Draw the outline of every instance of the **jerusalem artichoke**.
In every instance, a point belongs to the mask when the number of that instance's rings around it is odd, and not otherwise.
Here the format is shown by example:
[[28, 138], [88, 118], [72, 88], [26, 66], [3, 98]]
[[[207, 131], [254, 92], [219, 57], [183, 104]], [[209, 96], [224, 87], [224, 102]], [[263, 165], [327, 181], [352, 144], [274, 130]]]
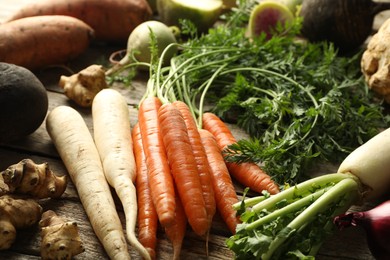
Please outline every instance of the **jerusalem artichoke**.
[[103, 89], [108, 87], [105, 76], [105, 72], [102, 66], [98, 65], [91, 65], [77, 73], [70, 76], [60, 76], [59, 86], [64, 89], [65, 95], [70, 99], [74, 101], [79, 105], [83, 107], [91, 107], [93, 99], [98, 92]]
[[30, 159], [24, 159], [18, 163], [10, 166], [4, 171], [0, 172], [0, 176], [2, 177], [4, 182], [8, 187], [8, 191], [6, 192], [2, 191], [2, 193], [14, 193], [30, 195], [38, 199], [47, 198], [59, 198], [64, 192], [67, 185], [67, 180], [66, 176], [57, 176], [52, 172], [47, 163], [37, 164]]
[[387, 103], [390, 103], [390, 49], [389, 45], [390, 35], [390, 19], [389, 19], [383, 23], [376, 34], [369, 40], [367, 47], [362, 56], [361, 63], [361, 68], [366, 81], [369, 87], [376, 93], [380, 96], [382, 96]]
[[43, 213], [39, 225], [41, 229], [41, 256], [43, 260], [47, 259], [56, 260], [72, 259], [72, 257], [81, 253], [85, 250], [82, 244], [79, 234], [77, 224], [76, 222], [66, 222], [53, 211], [49, 210]]
[[35, 200], [31, 199], [23, 199], [19, 198], [9, 195], [4, 195], [0, 197], [0, 250], [5, 250], [11, 247], [16, 237], [16, 229], [26, 228], [31, 226], [37, 223], [41, 216], [42, 212], [42, 208]]

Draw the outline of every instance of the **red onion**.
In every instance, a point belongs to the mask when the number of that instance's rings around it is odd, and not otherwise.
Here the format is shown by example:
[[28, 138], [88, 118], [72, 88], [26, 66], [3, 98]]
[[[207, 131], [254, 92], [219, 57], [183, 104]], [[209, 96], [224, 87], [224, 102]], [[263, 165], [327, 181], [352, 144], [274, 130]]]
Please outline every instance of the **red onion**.
[[373, 255], [377, 259], [389, 259], [390, 253], [390, 199], [370, 210], [362, 212], [354, 212], [340, 215], [335, 217], [334, 220], [335, 225], [340, 229], [351, 226], [360, 226], [364, 228], [366, 232], [367, 236], [367, 243], [369, 248]]

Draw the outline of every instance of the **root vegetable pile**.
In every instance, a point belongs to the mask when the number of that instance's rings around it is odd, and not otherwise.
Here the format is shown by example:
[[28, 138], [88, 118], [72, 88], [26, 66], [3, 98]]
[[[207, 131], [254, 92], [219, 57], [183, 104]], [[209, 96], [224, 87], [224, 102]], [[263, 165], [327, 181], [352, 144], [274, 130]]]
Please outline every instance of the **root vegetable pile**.
[[[78, 236], [77, 224], [74, 222], [70, 225], [52, 227], [45, 219], [47, 214], [42, 214], [43, 210], [42, 206], [39, 204], [41, 199], [58, 198], [64, 193], [67, 186], [67, 179], [65, 175], [59, 176], [52, 172], [47, 163], [38, 164], [29, 159], [24, 159], [18, 163], [10, 166], [5, 170], [0, 173], [0, 250], [9, 249], [16, 239], [16, 230], [30, 227], [40, 222], [47, 223], [42, 226], [49, 226], [46, 232], [42, 232], [43, 240], [41, 246], [41, 255], [43, 259], [62, 259], [74, 256], [83, 252], [82, 242]], [[55, 215], [54, 211], [49, 210], [50, 216]]]
[[[390, 185], [390, 128], [382, 132], [351, 153], [340, 165], [338, 172], [299, 182], [305, 165], [310, 165], [312, 158], [328, 159], [334, 154], [344, 154], [366, 138], [374, 136], [385, 121], [378, 106], [365, 106], [368, 100], [359, 87], [362, 82], [356, 80], [355, 56], [349, 60], [339, 59], [332, 46], [296, 43], [295, 38], [300, 25], [295, 16], [285, 6], [276, 10], [288, 14], [279, 19], [288, 21], [282, 35], [253, 33], [248, 38], [244, 30], [265, 31], [257, 26], [265, 10], [275, 11], [275, 2], [254, 10], [255, 1], [249, 1], [245, 9], [253, 9], [255, 18], [226, 15], [227, 23], [183, 44], [177, 42], [171, 32], [159, 47], [159, 33], [153, 34], [149, 23], [140, 22], [151, 17], [151, 10], [144, 0], [135, 1], [128, 8], [126, 1], [73, 0], [73, 11], [65, 11], [65, 2], [57, 4], [45, 0], [22, 10], [0, 26], [11, 37], [8, 27], [25, 30], [25, 35], [15, 37], [24, 44], [31, 38], [42, 38], [60, 50], [58, 55], [43, 55], [37, 47], [24, 50], [20, 58], [8, 41], [3, 55], [0, 47], [0, 57], [33, 69], [74, 58], [85, 50], [94, 34], [98, 40], [120, 42], [128, 40], [127, 56], [108, 71], [97, 65], [93, 65], [69, 77], [62, 76], [59, 83], [68, 97], [84, 108], [91, 107], [93, 130], [89, 130], [80, 113], [69, 106], [59, 106], [51, 110], [46, 119], [46, 128], [74, 184], [94, 232], [111, 259], [130, 259], [129, 245], [144, 259], [156, 259], [159, 225], [172, 246], [173, 259], [179, 259], [187, 229], [205, 241], [206, 249], [213, 220], [216, 214], [220, 215], [231, 235], [226, 243], [239, 259], [276, 259], [315, 256], [322, 243], [333, 229], [332, 218], [345, 212], [354, 203], [383, 195]], [[39, 222], [42, 237], [41, 258], [72, 257], [84, 251], [75, 222], [64, 220], [50, 210], [42, 214], [42, 209], [35, 200], [18, 200], [7, 193], [22, 193], [38, 198], [60, 198], [66, 187], [66, 179], [53, 174], [45, 164], [37, 165], [27, 159], [1, 173], [3, 183], [0, 187], [1, 230], [5, 236], [0, 242], [0, 249], [8, 248], [14, 240], [16, 229]], [[108, 87], [107, 80], [124, 69], [137, 66], [148, 67], [150, 73], [146, 91], [138, 106], [138, 122], [131, 128], [128, 104], [119, 92]], [[254, 138], [253, 143], [236, 139], [228, 127], [227, 118], [243, 126]], [[134, 39], [130, 33], [139, 23], [143, 27], [142, 36], [147, 40], [142, 49], [142, 57], [137, 55], [140, 50], [130, 44]], [[353, 144], [343, 142], [349, 136], [331, 136], [345, 129], [351, 130], [353, 124], [362, 124]], [[8, 211], [19, 210], [19, 203], [25, 203], [35, 214], [28, 220], [22, 211], [16, 213], [24, 220], [14, 219]], [[206, 111], [205, 99], [207, 95], [220, 99], [215, 110]], [[112, 191], [118, 196], [125, 216], [125, 229], [121, 222]], [[239, 200], [233, 181], [245, 188], [243, 201]], [[51, 24], [54, 17], [66, 30], [54, 30]], [[363, 116], [372, 115], [372, 128], [366, 128]], [[350, 88], [355, 96], [350, 102], [341, 102], [344, 95], [350, 98]], [[110, 23], [125, 14], [122, 25]], [[197, 35], [197, 28], [185, 28], [190, 35]], [[61, 37], [61, 42], [50, 36], [50, 30]], [[77, 47], [66, 42], [78, 37]], [[49, 57], [45, 60], [34, 59], [35, 55]], [[346, 122], [342, 126], [335, 128], [334, 123]], [[107, 18], [104, 25], [100, 23], [102, 15]], [[40, 31], [33, 30], [35, 26], [46, 27]], [[249, 21], [250, 25], [243, 26], [242, 21]], [[176, 4], [190, 2], [170, 1]], [[320, 58], [326, 65], [317, 63]], [[153, 20], [154, 25], [164, 25]], [[323, 80], [331, 75], [333, 80]], [[244, 10], [237, 6], [238, 13]]]

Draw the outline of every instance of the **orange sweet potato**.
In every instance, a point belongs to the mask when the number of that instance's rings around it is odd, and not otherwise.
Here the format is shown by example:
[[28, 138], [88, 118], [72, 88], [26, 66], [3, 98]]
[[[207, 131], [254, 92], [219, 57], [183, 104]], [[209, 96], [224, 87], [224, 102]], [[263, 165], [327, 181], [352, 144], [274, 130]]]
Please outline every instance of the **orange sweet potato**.
[[59, 64], [66, 62], [76, 57], [85, 51], [88, 47], [94, 33], [92, 28], [79, 19], [68, 16], [34, 16], [20, 19], [6, 23], [0, 25], [0, 61], [14, 64], [25, 67], [31, 70], [41, 68], [48, 65]]
[[89, 25], [94, 29], [97, 40], [120, 43], [126, 43], [129, 35], [136, 26], [152, 17], [152, 11], [150, 6], [146, 0], [55, 0], [37, 0], [30, 3], [18, 10], [5, 21], [10, 21], [26, 17], [41, 15], [68, 15], [80, 19]]

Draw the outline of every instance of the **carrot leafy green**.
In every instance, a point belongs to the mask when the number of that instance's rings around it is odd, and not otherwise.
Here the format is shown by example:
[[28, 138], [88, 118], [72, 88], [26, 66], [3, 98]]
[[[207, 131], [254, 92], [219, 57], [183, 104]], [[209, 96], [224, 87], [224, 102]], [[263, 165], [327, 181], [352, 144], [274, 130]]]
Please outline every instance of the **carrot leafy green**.
[[227, 160], [238, 162], [251, 161], [262, 163], [266, 171], [280, 184], [288, 183], [293, 184], [306, 179], [308, 170], [316, 163], [321, 162], [339, 163], [350, 152], [388, 125], [389, 119], [383, 112], [384, 108], [380, 100], [376, 100], [364, 81], [360, 69], [361, 53], [355, 53], [348, 56], [340, 56], [332, 44], [324, 42], [314, 43], [304, 41], [298, 37], [302, 20], [296, 19], [294, 24], [269, 40], [264, 37], [249, 39], [246, 35], [246, 24], [251, 1], [243, 1], [242, 6], [225, 15], [226, 22], [213, 28], [206, 34], [198, 36], [189, 22], [183, 21], [181, 30], [191, 36], [189, 40], [182, 44], [180, 54], [173, 58], [166, 81], [173, 85], [186, 90], [188, 97], [177, 97], [195, 103], [202, 93], [208, 92], [200, 102], [216, 104], [211, 110], [226, 121], [235, 123], [243, 129], [252, 137], [248, 140], [241, 140], [235, 145], [229, 147], [226, 154]]

